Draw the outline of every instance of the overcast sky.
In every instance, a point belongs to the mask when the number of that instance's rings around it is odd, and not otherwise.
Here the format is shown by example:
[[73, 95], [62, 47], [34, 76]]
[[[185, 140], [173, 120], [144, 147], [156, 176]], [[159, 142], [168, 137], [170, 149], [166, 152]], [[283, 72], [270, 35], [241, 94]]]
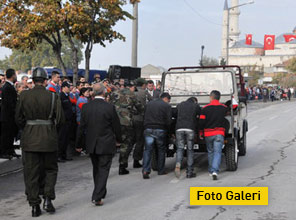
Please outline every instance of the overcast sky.
[[[139, 42], [138, 65], [141, 67], [147, 64], [151, 64], [167, 68], [174, 66], [194, 65], [198, 63], [200, 56], [201, 45], [205, 45], [205, 56], [219, 58], [221, 50], [222, 18], [224, 0], [143, 0], [139, 5]], [[273, 34], [278, 35], [285, 32], [291, 32], [296, 25], [295, 0], [255, 0], [255, 4], [241, 7], [240, 25], [241, 39], [245, 38], [245, 34], [253, 34], [253, 39], [263, 44], [264, 34]], [[91, 65], [91, 69], [107, 69], [111, 64], [127, 65], [131, 65], [131, 42], [132, 20], [118, 23], [116, 29], [126, 37], [126, 42], [116, 41], [111, 44], [107, 44], [106, 48], [95, 46], [92, 54]], [[0, 48], [0, 60], [11, 53], [5, 48]], [[126, 5], [125, 9], [132, 12], [132, 5]], [[240, 3], [244, 3], [249, 0], [240, 0]], [[79, 66], [83, 68], [84, 62]]]

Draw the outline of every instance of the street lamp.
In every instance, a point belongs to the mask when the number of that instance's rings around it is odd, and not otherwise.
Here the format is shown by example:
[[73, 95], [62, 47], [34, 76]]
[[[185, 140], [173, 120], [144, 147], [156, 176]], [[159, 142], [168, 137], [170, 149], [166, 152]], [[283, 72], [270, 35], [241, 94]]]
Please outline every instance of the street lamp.
[[227, 10], [227, 20], [226, 18], [227, 24], [226, 23], [227, 27], [227, 37], [226, 54], [226, 65], [230, 64], [229, 63], [229, 40], [230, 42], [229, 37], [229, 28], [230, 18], [229, 13], [230, 15], [230, 10], [232, 10], [232, 9], [247, 5], [252, 4], [256, 3], [255, 2], [254, 0], [249, 2], [245, 3], [235, 6], [229, 8], [227, 2], [227, 0], [225, 0], [225, 6], [224, 10]]
[[203, 66], [203, 55], [205, 47], [203, 44], [201, 47], [201, 53], [200, 66]]

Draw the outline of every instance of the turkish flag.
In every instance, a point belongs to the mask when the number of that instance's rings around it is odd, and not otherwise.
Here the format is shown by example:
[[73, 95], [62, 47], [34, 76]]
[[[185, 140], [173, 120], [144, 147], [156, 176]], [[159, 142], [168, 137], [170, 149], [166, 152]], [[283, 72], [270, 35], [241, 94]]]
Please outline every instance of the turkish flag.
[[264, 42], [264, 50], [274, 50], [275, 46], [275, 35], [265, 35]]
[[292, 41], [296, 39], [296, 35], [284, 35], [285, 41], [288, 42]]
[[246, 37], [246, 43], [245, 41], [246, 45], [252, 45], [252, 34], [247, 34]]

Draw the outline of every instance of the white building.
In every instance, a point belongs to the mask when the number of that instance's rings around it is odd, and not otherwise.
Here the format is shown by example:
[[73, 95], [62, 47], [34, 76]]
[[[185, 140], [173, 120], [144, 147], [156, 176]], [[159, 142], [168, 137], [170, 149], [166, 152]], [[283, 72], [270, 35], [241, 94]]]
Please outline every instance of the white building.
[[[242, 67], [245, 71], [249, 71], [251, 68], [255, 68], [255, 70], [265, 72], [287, 72], [283, 64], [288, 60], [296, 56], [296, 39], [286, 43], [284, 35], [296, 35], [296, 26], [292, 33], [284, 33], [276, 37], [274, 50], [264, 50], [263, 42], [261, 43], [252, 40], [252, 45], [248, 45], [247, 46], [245, 36], [243, 40], [239, 40], [240, 31], [239, 30], [239, 17], [240, 13], [238, 9], [228, 11], [227, 0], [225, 2], [223, 23], [222, 44], [222, 58], [226, 59], [226, 55], [227, 37], [225, 37], [227, 27], [226, 23], [227, 16], [229, 16], [229, 61], [229, 65], [238, 65]], [[240, 2], [237, 0], [231, 0], [232, 4], [231, 7], [237, 6]]]

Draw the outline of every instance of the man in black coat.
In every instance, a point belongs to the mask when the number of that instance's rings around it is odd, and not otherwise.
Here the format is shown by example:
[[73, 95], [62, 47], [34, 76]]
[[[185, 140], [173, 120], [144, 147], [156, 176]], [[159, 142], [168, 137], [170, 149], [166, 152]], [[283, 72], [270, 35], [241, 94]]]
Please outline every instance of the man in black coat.
[[1, 141], [1, 150], [2, 158], [5, 158], [10, 159], [13, 157], [17, 157], [21, 156], [15, 153], [13, 144], [14, 142], [14, 138], [16, 135], [17, 131], [17, 127], [15, 121], [15, 112], [17, 100], [17, 93], [15, 89], [14, 84], [17, 80], [17, 77], [14, 69], [8, 69], [6, 72], [6, 82], [2, 88], [2, 93], [1, 116], [1, 122], [2, 122], [1, 126], [2, 130]]
[[121, 143], [121, 128], [119, 118], [116, 112], [115, 106], [114, 106], [104, 101], [105, 91], [105, 87], [101, 84], [95, 84], [93, 88], [94, 90], [95, 99], [82, 107], [81, 119], [77, 134], [76, 147], [78, 152], [82, 150], [81, 146], [79, 146], [84, 135], [86, 136], [85, 140], [86, 150], [90, 155], [93, 167], [94, 190], [92, 196], [93, 203], [98, 206], [104, 205], [102, 199], [104, 199], [107, 193], [106, 186], [113, 157], [116, 152], [116, 142]]
[[62, 88], [62, 92], [60, 93], [60, 97], [65, 117], [65, 122], [59, 129], [59, 143], [58, 158], [58, 162], [63, 162], [68, 161], [73, 159], [67, 157], [67, 148], [69, 144], [70, 138], [70, 133], [71, 125], [74, 115], [72, 109], [72, 104], [69, 97], [70, 90], [70, 86], [71, 86], [66, 80], [64, 83], [63, 81], [61, 88]]
[[143, 157], [143, 179], [149, 179], [149, 175], [151, 171], [151, 156], [154, 145], [156, 145], [158, 154], [158, 175], [163, 175], [167, 174], [165, 171], [166, 144], [167, 135], [170, 128], [172, 116], [172, 110], [169, 104], [171, 97], [168, 93], [163, 93], [160, 97], [160, 99], [154, 100], [148, 103], [146, 107], [144, 119], [144, 129], [145, 147]]

